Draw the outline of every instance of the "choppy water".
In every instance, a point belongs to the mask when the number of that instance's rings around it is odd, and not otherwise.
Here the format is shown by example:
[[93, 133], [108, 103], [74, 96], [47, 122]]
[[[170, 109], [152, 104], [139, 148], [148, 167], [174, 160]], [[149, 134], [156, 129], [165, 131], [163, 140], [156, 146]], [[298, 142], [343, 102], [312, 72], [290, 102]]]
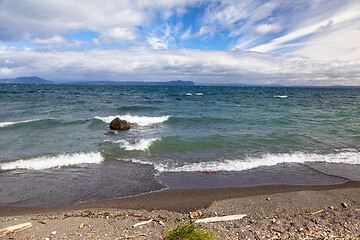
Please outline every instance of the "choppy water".
[[[200, 87], [62, 85], [11, 85], [1, 84], [0, 89], [0, 205], [48, 206], [128, 196], [165, 188], [228, 187], [273, 184], [335, 184], [349, 180], [360, 180], [360, 89], [300, 88]], [[118, 116], [132, 124], [131, 130], [119, 132], [115, 135], [106, 135], [110, 121]], [[33, 188], [33, 193], [24, 194], [29, 187]], [[208, 170], [212, 175], [201, 173]]]

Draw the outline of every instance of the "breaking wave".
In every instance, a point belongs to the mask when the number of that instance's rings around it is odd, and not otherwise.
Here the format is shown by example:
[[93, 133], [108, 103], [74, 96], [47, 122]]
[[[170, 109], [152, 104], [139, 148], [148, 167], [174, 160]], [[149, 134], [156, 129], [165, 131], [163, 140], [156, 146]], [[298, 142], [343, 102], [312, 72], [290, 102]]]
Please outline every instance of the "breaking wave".
[[108, 123], [110, 123], [113, 119], [117, 117], [130, 123], [136, 124], [140, 126], [149, 126], [154, 124], [158, 124], [167, 121], [170, 117], [169, 115], [157, 117], [138, 116], [126, 115], [121, 115], [117, 116], [99, 117], [98, 116], [96, 117], [95, 118], [105, 122]]
[[117, 144], [119, 144], [122, 149], [129, 151], [135, 151], [133, 150], [142, 151], [147, 151], [152, 144], [156, 141], [160, 139], [161, 138], [150, 138], [148, 139], [141, 139], [133, 141], [123, 140], [114, 141], [110, 141], [106, 140], [105, 142], [109, 142]]
[[228, 160], [203, 162], [183, 164], [176, 163], [175, 161], [171, 160], [164, 162], [154, 162], [132, 159], [130, 161], [143, 164], [151, 164], [159, 172], [181, 172], [218, 171], [223, 171], [227, 172], [234, 171], [242, 171], [265, 166], [273, 166], [284, 163], [306, 163], [317, 162], [332, 163], [355, 164], [360, 164], [360, 152], [343, 152], [331, 154], [308, 154], [299, 152], [290, 154], [265, 154], [259, 157], [249, 157], [243, 160]]
[[0, 128], [1, 128], [17, 124], [32, 122], [36, 121], [40, 121], [42, 119], [34, 119], [32, 120], [17, 121], [13, 122], [0, 122]]
[[53, 156], [46, 156], [28, 159], [23, 159], [11, 162], [0, 164], [0, 170], [11, 170], [20, 169], [37, 170], [41, 170], [53, 168], [58, 168], [66, 166], [85, 164], [97, 164], [101, 163], [104, 159], [99, 152], [92, 152], [88, 153], [80, 153], [64, 154]]

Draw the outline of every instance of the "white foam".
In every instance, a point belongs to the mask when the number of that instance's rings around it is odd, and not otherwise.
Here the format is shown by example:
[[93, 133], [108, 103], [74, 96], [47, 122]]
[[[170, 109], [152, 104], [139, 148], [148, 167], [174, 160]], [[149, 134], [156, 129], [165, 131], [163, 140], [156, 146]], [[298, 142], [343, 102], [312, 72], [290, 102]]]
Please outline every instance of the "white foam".
[[117, 117], [118, 117], [122, 120], [124, 120], [130, 123], [136, 124], [140, 126], [149, 126], [154, 124], [158, 124], [167, 121], [170, 117], [169, 115], [157, 117], [138, 116], [124, 115], [119, 115], [121, 116], [116, 116], [100, 117], [96, 117], [94, 118], [99, 119], [107, 123], [109, 123], [114, 119]]
[[278, 164], [285, 163], [299, 163], [318, 162], [335, 163], [356, 164], [360, 164], [360, 152], [344, 152], [332, 154], [307, 154], [299, 152], [298, 153], [288, 154], [266, 154], [260, 157], [250, 157], [246, 159], [242, 160], [229, 160], [215, 161], [195, 163], [190, 163], [182, 166], [178, 166], [171, 161], [168, 163], [160, 163], [154, 164], [154, 168], [159, 172], [185, 172], [212, 171], [242, 171], [251, 169], [263, 166], [274, 166]]
[[54, 156], [48, 156], [40, 157], [29, 159], [23, 159], [11, 162], [0, 164], [0, 169], [3, 170], [26, 169], [33, 170], [41, 170], [66, 166], [85, 164], [98, 164], [102, 162], [103, 158], [99, 152], [91, 152], [89, 153], [79, 153], [65, 154]]
[[288, 96], [286, 95], [281, 95], [277, 96], [273, 96], [276, 98], [288, 98]]
[[128, 151], [135, 151], [133, 150], [142, 151], [147, 151], [152, 144], [156, 141], [160, 139], [161, 138], [149, 138], [147, 139], [142, 139], [133, 141], [121, 140], [115, 141], [111, 141], [110, 142], [120, 144], [120, 148], [121, 148]]
[[0, 128], [1, 128], [12, 125], [17, 124], [31, 122], [35, 121], [39, 121], [41, 119], [36, 119], [32, 120], [19, 121], [11, 122], [0, 122]]

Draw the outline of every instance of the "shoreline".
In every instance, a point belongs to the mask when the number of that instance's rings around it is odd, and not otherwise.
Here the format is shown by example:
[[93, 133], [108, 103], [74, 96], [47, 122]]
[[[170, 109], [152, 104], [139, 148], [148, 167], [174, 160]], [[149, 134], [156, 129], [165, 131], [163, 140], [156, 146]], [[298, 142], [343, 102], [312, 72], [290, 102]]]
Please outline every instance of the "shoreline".
[[46, 213], [68, 211], [85, 209], [90, 208], [103, 208], [126, 209], [137, 209], [141, 208], [149, 211], [156, 210], [164, 210], [176, 212], [187, 212], [210, 207], [216, 201], [227, 200], [237, 198], [249, 198], [263, 195], [284, 194], [284, 193], [310, 191], [317, 192], [346, 189], [356, 189], [360, 192], [360, 181], [348, 181], [344, 183], [329, 185], [269, 185], [250, 187], [237, 187], [225, 188], [203, 189], [175, 189], [177, 190], [166, 189], [123, 198], [81, 203], [70, 205], [51, 207], [30, 207], [0, 206], [0, 217], [9, 216], [14, 216], [24, 214]]
[[[119, 199], [93, 202], [67, 206], [47, 208], [32, 208], [0, 207], [0, 224], [1, 228], [27, 223], [32, 223], [32, 228], [8, 236], [14, 239], [150, 239], [163, 239], [167, 231], [202, 218], [243, 214], [247, 215], [243, 219], [231, 221], [212, 223], [205, 223], [198, 225], [214, 234], [215, 239], [301, 239], [327, 239], [337, 237], [344, 239], [353, 239], [360, 238], [360, 182], [354, 182], [350, 181], [342, 184], [321, 186], [291, 186], [287, 185], [238, 188], [177, 190], [168, 190]], [[150, 219], [152, 221], [138, 227], [133, 227]]]

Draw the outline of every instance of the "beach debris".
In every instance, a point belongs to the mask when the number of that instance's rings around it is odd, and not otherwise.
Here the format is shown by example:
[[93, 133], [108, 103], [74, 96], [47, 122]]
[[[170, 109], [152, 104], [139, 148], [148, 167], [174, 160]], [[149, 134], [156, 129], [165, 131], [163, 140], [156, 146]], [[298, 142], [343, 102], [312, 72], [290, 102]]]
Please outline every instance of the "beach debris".
[[83, 228], [87, 226], [89, 226], [89, 224], [83, 223], [82, 222], [79, 226], [79, 228]]
[[10, 234], [24, 230], [28, 229], [32, 227], [32, 223], [30, 222], [26, 222], [28, 223], [21, 224], [10, 226], [6, 228], [0, 229], [0, 237], [4, 237]]
[[273, 228], [271, 230], [278, 233], [283, 234], [284, 232], [280, 230]]
[[343, 203], [342, 201], [341, 206], [346, 209], [347, 207], [348, 209], [348, 205], [344, 202]]
[[321, 210], [317, 211], [309, 214], [313, 215], [323, 212], [325, 210]]
[[203, 171], [201, 172], [208, 175], [212, 175], [212, 173], [208, 171]]
[[190, 211], [189, 216], [191, 219], [195, 218], [199, 216], [198, 212], [191, 212]]
[[160, 225], [164, 225], [164, 222], [162, 220], [155, 218], [141, 218], [138, 220], [142, 220], [147, 221], [152, 220], [160, 224]]
[[195, 223], [207, 223], [214, 222], [227, 221], [238, 220], [243, 218], [247, 216], [246, 214], [242, 214], [238, 215], [231, 215], [220, 217], [213, 217], [201, 219], [196, 220]]
[[339, 210], [333, 206], [329, 206], [329, 209], [337, 211]]
[[115, 118], [115, 119], [111, 121], [110, 125], [110, 129], [117, 130], [127, 130], [131, 128], [130, 124], [127, 121], [123, 120], [122, 120], [118, 117]]
[[153, 220], [154, 219], [152, 219], [138, 223], [135, 224], [131, 227], [135, 228], [139, 226], [140, 226], [151, 223]]
[[252, 229], [248, 230], [253, 234], [256, 240], [260, 240], [260, 239], [256, 232], [251, 230]]
[[148, 235], [144, 234], [137, 234], [139, 235], [127, 236], [121, 237], [114, 239], [117, 240], [129, 239], [141, 237], [145, 237]]

